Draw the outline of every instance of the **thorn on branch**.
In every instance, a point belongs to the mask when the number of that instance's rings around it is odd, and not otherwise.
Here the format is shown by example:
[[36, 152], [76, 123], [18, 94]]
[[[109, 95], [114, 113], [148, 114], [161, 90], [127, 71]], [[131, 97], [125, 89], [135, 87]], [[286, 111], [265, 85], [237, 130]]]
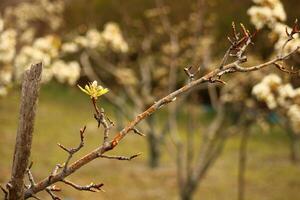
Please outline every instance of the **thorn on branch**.
[[110, 159], [123, 160], [129, 161], [141, 155], [143, 153], [137, 153], [139, 154], [135, 154], [129, 157], [121, 156], [111, 156], [100, 154], [99, 157], [104, 158]]
[[78, 190], [83, 191], [97, 192], [101, 191], [106, 192], [101, 188], [105, 185], [102, 183], [98, 184], [90, 183], [89, 185], [83, 186], [78, 185], [70, 181], [66, 180], [64, 180], [60, 181]]
[[132, 128], [132, 130], [134, 133], [144, 137], [145, 136], [147, 136], [141, 132], [136, 128], [134, 128], [136, 127]]

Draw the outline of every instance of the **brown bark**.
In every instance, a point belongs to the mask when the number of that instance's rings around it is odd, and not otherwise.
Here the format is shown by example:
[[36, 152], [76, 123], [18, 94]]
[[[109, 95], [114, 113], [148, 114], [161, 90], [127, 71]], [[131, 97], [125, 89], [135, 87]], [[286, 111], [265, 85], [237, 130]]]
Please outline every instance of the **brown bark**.
[[25, 173], [27, 168], [30, 155], [32, 140], [32, 136], [34, 128], [34, 123], [36, 107], [38, 96], [40, 84], [42, 68], [42, 63], [36, 63], [38, 64], [33, 64], [29, 70], [25, 71], [23, 80], [22, 89], [21, 101], [20, 108], [19, 123], [17, 132], [15, 148], [13, 162], [11, 179], [8, 185], [9, 191], [9, 200], [20, 200], [24, 199], [24, 179]]

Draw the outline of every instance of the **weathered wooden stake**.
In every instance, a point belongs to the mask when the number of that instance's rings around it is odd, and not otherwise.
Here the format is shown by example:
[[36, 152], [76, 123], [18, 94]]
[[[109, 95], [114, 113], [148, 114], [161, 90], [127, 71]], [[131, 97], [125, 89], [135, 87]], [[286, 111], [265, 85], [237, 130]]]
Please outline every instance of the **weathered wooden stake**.
[[34, 123], [36, 107], [40, 85], [41, 76], [42, 70], [42, 63], [36, 63], [38, 64], [33, 64], [29, 70], [25, 71], [23, 80], [22, 89], [20, 109], [18, 130], [17, 131], [16, 141], [14, 154], [11, 179], [7, 186], [9, 191], [8, 200], [24, 200], [24, 181], [26, 170], [28, 166], [29, 159], [31, 150], [32, 138], [34, 127]]

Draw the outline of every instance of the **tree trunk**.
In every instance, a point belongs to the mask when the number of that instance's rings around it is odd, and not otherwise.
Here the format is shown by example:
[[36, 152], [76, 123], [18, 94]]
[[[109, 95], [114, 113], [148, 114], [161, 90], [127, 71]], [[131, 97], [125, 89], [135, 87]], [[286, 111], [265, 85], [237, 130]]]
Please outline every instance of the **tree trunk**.
[[290, 159], [293, 164], [294, 162], [294, 164], [298, 162], [299, 156], [298, 158], [298, 153], [297, 144], [299, 139], [292, 130], [287, 130], [289, 138], [290, 142], [289, 140], [290, 154]]
[[238, 200], [244, 200], [245, 198], [245, 176], [247, 157], [247, 148], [249, 135], [248, 131], [249, 131], [246, 127], [246, 129], [242, 131], [241, 139], [240, 144], [239, 150], [239, 154], [238, 173]]
[[24, 179], [30, 155], [32, 140], [32, 135], [34, 128], [34, 123], [36, 106], [37, 102], [42, 69], [42, 63], [38, 63], [31, 66], [30, 70], [25, 71], [23, 79], [21, 101], [20, 109], [19, 122], [16, 139], [12, 170], [12, 174], [11, 179], [7, 186], [9, 191], [9, 200], [24, 200]]
[[194, 187], [196, 186], [191, 184], [193, 183], [187, 183], [189, 184], [185, 184], [184, 187], [185, 188], [181, 188], [180, 197], [181, 200], [192, 200], [193, 198], [194, 193], [196, 188]]
[[192, 194], [186, 193], [187, 192], [183, 193], [182, 193], [180, 198], [182, 199], [180, 200], [192, 200], [193, 196], [192, 198]]
[[149, 164], [151, 168], [155, 168], [159, 166], [160, 158], [160, 142], [161, 142], [158, 137], [158, 136], [155, 135], [155, 133], [149, 133], [148, 137], [149, 153]]

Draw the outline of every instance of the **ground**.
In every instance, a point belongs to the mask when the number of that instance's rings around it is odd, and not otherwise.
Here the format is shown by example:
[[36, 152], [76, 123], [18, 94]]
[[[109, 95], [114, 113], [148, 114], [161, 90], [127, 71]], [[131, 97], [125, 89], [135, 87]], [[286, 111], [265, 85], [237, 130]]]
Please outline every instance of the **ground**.
[[[144, 152], [141, 156], [131, 162], [100, 159], [94, 161], [73, 175], [69, 179], [79, 184], [88, 184], [92, 181], [104, 183], [105, 192], [93, 193], [77, 191], [67, 186], [59, 184], [63, 191], [57, 194], [66, 199], [95, 199], [124, 200], [141, 199], [145, 200], [162, 199], [170, 200], [177, 199], [176, 171], [174, 162], [165, 148], [161, 167], [152, 171], [147, 165], [147, 157], [146, 140], [141, 137], [131, 134], [113, 151], [109, 153], [113, 155], [129, 155], [139, 152]], [[92, 109], [88, 97], [82, 94], [75, 87], [71, 89], [55, 84], [42, 87], [39, 102], [31, 158], [34, 163], [32, 170], [36, 180], [40, 180], [49, 174], [55, 165], [63, 162], [67, 155], [56, 144], [61, 143], [69, 147], [77, 145], [79, 141], [79, 130], [83, 125], [87, 125], [85, 148], [74, 159], [92, 150], [100, 144], [102, 138], [101, 133], [97, 128], [92, 116]], [[248, 200], [273, 200], [300, 199], [300, 169], [299, 164], [292, 164], [289, 159], [288, 139], [282, 131], [274, 131], [268, 134], [252, 133], [249, 143], [249, 158], [247, 168], [246, 180], [247, 184], [246, 193]], [[229, 139], [222, 154], [199, 187], [194, 199], [219, 200], [229, 200], [236, 199], [237, 193], [237, 166], [239, 134]], [[9, 178], [13, 150], [17, 125], [19, 104], [19, 90], [11, 92], [8, 97], [0, 100], [0, 183], [4, 184]], [[108, 114], [112, 109], [108, 104], [104, 104], [105, 109]], [[38, 195], [43, 199], [50, 199], [45, 193]]]

